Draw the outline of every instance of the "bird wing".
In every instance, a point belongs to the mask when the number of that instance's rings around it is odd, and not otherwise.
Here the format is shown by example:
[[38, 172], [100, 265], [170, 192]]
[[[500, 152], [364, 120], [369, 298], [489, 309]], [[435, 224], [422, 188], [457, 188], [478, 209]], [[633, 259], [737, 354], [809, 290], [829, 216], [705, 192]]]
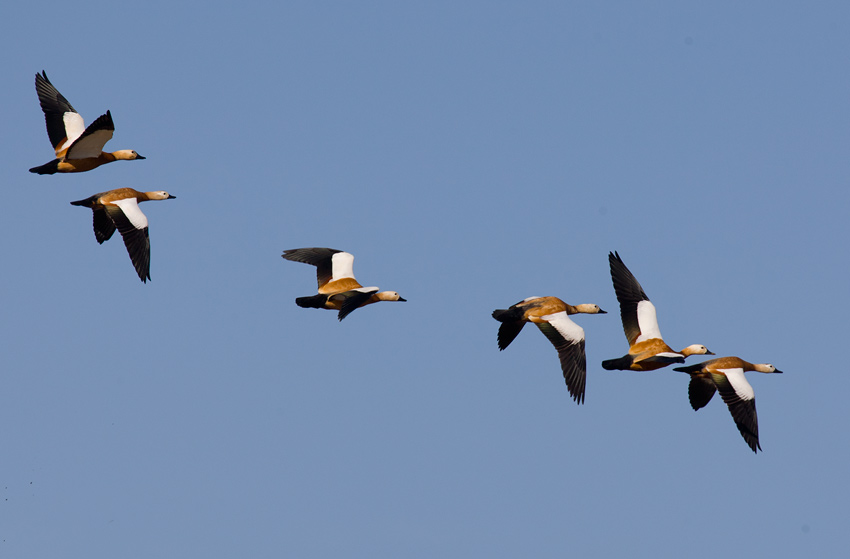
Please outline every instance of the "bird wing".
[[343, 297], [342, 305], [338, 315], [338, 320], [341, 321], [352, 312], [368, 301], [373, 295], [380, 290], [376, 287], [370, 287], [366, 288], [361, 288], [334, 295], [331, 297]]
[[112, 219], [103, 207], [93, 208], [93, 227], [96, 239], [101, 244], [110, 239], [114, 233], [116, 228]]
[[718, 369], [723, 374], [711, 373], [714, 384], [727, 406], [743, 438], [754, 452], [760, 449], [758, 437], [758, 423], [753, 389], [746, 379], [743, 368]]
[[609, 265], [616, 296], [620, 305], [620, 312], [625, 334], [630, 346], [640, 341], [655, 338], [662, 338], [659, 330], [655, 308], [635, 277], [623, 262], [617, 252], [609, 253]]
[[584, 330], [570, 319], [565, 311], [541, 317], [545, 322], [535, 323], [538, 327], [555, 347], [558, 353], [564, 378], [570, 394], [577, 403], [583, 403], [584, 399], [586, 380], [586, 370], [585, 339]]
[[35, 86], [41, 107], [45, 117], [47, 131], [51, 144], [58, 153], [71, 144], [67, 140], [73, 140], [82, 133], [85, 127], [82, 118], [66, 99], [52, 84], [47, 77], [45, 71], [40, 74], [36, 73]]
[[688, 389], [689, 400], [691, 405], [694, 410], [698, 410], [707, 405], [714, 395], [716, 391], [715, 385], [712, 379], [698, 374], [691, 374], [691, 377]]
[[150, 278], [149, 268], [150, 264], [150, 247], [147, 217], [140, 211], [136, 198], [128, 198], [114, 201], [104, 206], [107, 213], [122, 236], [130, 258], [140, 278], [144, 282]]
[[114, 124], [110, 113], [108, 110], [107, 113], [99, 117], [90, 125], [78, 134], [72, 140], [70, 134], [68, 139], [72, 141], [64, 155], [65, 159], [81, 159], [97, 157], [101, 154], [106, 143], [112, 138], [114, 130]]
[[638, 360], [638, 362], [646, 364], [658, 364], [661, 368], [676, 363], [685, 363], [685, 358], [682, 354], [666, 352], [661, 352]]
[[498, 332], [497, 339], [498, 346], [500, 350], [505, 350], [521, 331], [525, 325], [524, 321], [501, 322]]
[[284, 250], [282, 257], [287, 260], [309, 264], [317, 267], [317, 279], [319, 290], [329, 282], [345, 278], [354, 279], [353, 270], [353, 255], [339, 250], [319, 247]]

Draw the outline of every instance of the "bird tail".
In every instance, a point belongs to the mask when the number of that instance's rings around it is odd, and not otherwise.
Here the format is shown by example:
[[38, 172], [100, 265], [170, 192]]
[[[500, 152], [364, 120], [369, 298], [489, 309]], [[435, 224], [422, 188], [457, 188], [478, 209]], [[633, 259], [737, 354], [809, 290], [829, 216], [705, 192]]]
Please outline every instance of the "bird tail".
[[55, 159], [41, 166], [32, 168], [29, 169], [29, 172], [38, 174], [43, 175], [50, 174], [54, 174], [58, 172], [59, 159]]
[[500, 322], [512, 322], [517, 321], [522, 319], [524, 311], [522, 308], [512, 308], [508, 309], [497, 309], [492, 312], [492, 317]]
[[87, 207], [92, 208], [99, 196], [100, 195], [94, 195], [90, 197], [82, 200], [74, 201], [70, 202], [71, 205]]
[[318, 294], [313, 296], [296, 298], [295, 302], [299, 307], [306, 308], [323, 308], [328, 299], [328, 295]]
[[606, 360], [601, 363], [603, 369], [610, 370], [628, 370], [633, 362], [633, 358], [629, 355], [627, 355], [620, 358], [614, 359]]
[[674, 371], [690, 373], [694, 373], [699, 372], [702, 368], [702, 364], [697, 364], [681, 367], [677, 367], [673, 368]]

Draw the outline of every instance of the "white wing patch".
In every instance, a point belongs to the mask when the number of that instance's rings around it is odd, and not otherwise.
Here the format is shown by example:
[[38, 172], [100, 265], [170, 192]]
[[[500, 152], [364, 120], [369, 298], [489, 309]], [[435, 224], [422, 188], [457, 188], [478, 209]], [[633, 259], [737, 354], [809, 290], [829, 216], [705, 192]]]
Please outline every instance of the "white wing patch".
[[362, 287], [353, 289], [350, 291], [355, 291], [363, 293], [375, 292], [379, 291], [379, 288], [375, 286], [371, 286], [373, 287]]
[[354, 257], [352, 254], [345, 252], [334, 253], [331, 259], [332, 263], [332, 277], [331, 281], [347, 278], [355, 279], [353, 272], [353, 263]]
[[578, 343], [585, 339], [585, 333], [583, 329], [569, 318], [566, 311], [555, 313], [541, 317], [541, 319], [546, 321], [557, 330], [565, 340], [574, 343]]
[[125, 216], [135, 228], [141, 230], [148, 227], [148, 221], [145, 215], [143, 214], [138, 205], [137, 199], [135, 197], [112, 201], [112, 204], [119, 206]]
[[88, 135], [76, 143], [72, 145], [66, 155], [66, 159], [81, 159], [98, 157], [102, 151], [104, 146], [113, 136], [113, 130], [99, 130]]
[[79, 113], [69, 111], [64, 113], [63, 120], [67, 141], [56, 149], [58, 152], [68, 148], [85, 130], [84, 120]]
[[537, 299], [539, 299], [542, 297], [536, 296], [534, 296], [523, 299], [522, 303], [530, 301]]
[[742, 400], [749, 401], [754, 399], [754, 391], [752, 387], [746, 379], [743, 368], [732, 368], [728, 369], [718, 369], [718, 371], [724, 373], [735, 392]]
[[665, 352], [662, 352], [655, 354], [654, 357], [659, 357], [674, 358], [672, 359], [679, 358], [683, 358], [684, 356], [683, 354], [677, 353]]
[[641, 332], [635, 341], [636, 343], [656, 338], [662, 338], [658, 325], [655, 306], [649, 300], [641, 300], [637, 306], [637, 314], [638, 324]]

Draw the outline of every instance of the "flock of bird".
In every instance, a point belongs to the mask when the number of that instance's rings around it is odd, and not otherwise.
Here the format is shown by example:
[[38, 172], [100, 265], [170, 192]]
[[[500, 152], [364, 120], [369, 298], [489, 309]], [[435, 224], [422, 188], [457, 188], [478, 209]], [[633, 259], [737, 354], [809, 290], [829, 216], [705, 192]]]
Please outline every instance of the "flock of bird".
[[[114, 161], [146, 159], [133, 150], [103, 151], [104, 146], [113, 136], [114, 124], [109, 110], [86, 128], [82, 117], [53, 85], [43, 71], [35, 76], [35, 87], [45, 119], [48, 136], [57, 157], [46, 164], [28, 170], [33, 173], [46, 174], [84, 172]], [[86, 199], [72, 202], [70, 204], [91, 208], [93, 212], [93, 224], [96, 241], [101, 244], [112, 237], [116, 227], [121, 234], [133, 264], [141, 280], [145, 283], [150, 277], [150, 248], [147, 219], [137, 204], [143, 201], [176, 198], [164, 191], [140, 192], [130, 188], [121, 188], [96, 194]]]
[[[29, 171], [38, 174], [86, 172], [113, 161], [146, 159], [133, 150], [102, 151], [113, 135], [114, 125], [109, 110], [86, 128], [83, 118], [41, 72], [35, 76], [35, 86], [45, 118], [48, 136], [55, 152], [56, 159]], [[528, 297], [509, 308], [493, 310], [492, 317], [500, 323], [497, 338], [498, 349], [505, 350], [528, 322], [535, 324], [556, 348], [568, 391], [577, 404], [584, 403], [586, 379], [585, 332], [568, 317], [575, 314], [607, 314], [597, 304], [568, 305], [558, 297]], [[664, 342], [659, 329], [655, 308], [639, 283], [616, 252], [609, 254], [609, 268], [629, 349], [623, 357], [602, 361], [605, 370], [651, 371], [674, 364], [683, 364], [689, 355], [715, 355], [702, 344], [694, 344], [676, 352]], [[755, 453], [760, 449], [754, 391], [744, 376], [744, 372], [782, 373], [770, 364], [753, 364], [737, 357], [722, 357], [672, 370], [690, 374], [688, 393], [691, 406], [697, 410], [707, 405], [715, 393], [719, 392], [744, 440]], [[336, 249], [313, 247], [285, 250], [281, 257], [287, 260], [316, 266], [318, 289], [317, 295], [295, 298], [299, 307], [336, 310], [340, 321], [356, 309], [381, 301], [406, 301], [396, 292], [361, 286], [353, 274], [353, 255]], [[147, 218], [138, 206], [139, 202], [176, 198], [165, 191], [140, 192], [130, 188], [120, 188], [96, 194], [70, 204], [92, 208], [95, 238], [99, 244], [109, 240], [116, 230], [121, 234], [133, 265], [142, 283], [150, 279], [150, 247]]]
[[[527, 322], [535, 324], [556, 348], [567, 387], [576, 403], [584, 402], [586, 378], [585, 331], [568, 317], [574, 314], [606, 314], [599, 306], [594, 304], [570, 305], [555, 297], [529, 297], [507, 309], [493, 310], [492, 317], [501, 323], [497, 338], [499, 349], [504, 351]], [[629, 346], [629, 352], [622, 357], [603, 361], [601, 366], [607, 370], [651, 371], [674, 364], [683, 364], [689, 355], [715, 355], [702, 344], [694, 344], [676, 352], [663, 341], [658, 324], [656, 309], [631, 271], [626, 267], [618, 253], [609, 253], [609, 267], [624, 330]], [[755, 453], [760, 449], [754, 391], [743, 374], [748, 371], [767, 373], [782, 373], [771, 364], [753, 364], [737, 357], [721, 357], [693, 365], [672, 369], [690, 374], [689, 400], [695, 411], [708, 404], [715, 392], [719, 392], [743, 438]]]

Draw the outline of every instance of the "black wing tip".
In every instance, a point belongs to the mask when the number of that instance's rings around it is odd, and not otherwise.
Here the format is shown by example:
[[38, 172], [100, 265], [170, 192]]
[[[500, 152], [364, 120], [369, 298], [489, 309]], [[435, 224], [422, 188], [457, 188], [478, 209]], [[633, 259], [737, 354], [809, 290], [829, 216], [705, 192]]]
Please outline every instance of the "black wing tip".
[[521, 321], [516, 321], [509, 320], [501, 322], [497, 334], [497, 344], [500, 350], [501, 351], [508, 347], [524, 328], [525, 322]]
[[145, 269], [145, 263], [140, 263], [137, 265], [134, 261], [133, 263], [135, 268], [138, 275], [140, 279], [143, 283], [147, 283], [147, 281], [151, 279], [149, 269]]
[[568, 390], [572, 398], [578, 405], [582, 405], [585, 400], [585, 389], [586, 385], [585, 380], [587, 379], [582, 378], [579, 386], [571, 386], [568, 379], [565, 377], [565, 382]]
[[760, 446], [760, 443], [757, 435], [741, 430], [741, 434], [743, 438], [749, 447], [756, 455], [759, 451], [763, 451]]
[[742, 437], [751, 449], [755, 453], [761, 449], [759, 440], [757, 418], [751, 428], [751, 427], [733, 416], [737, 427]]
[[100, 130], [109, 130], [114, 131], [114, 122], [109, 111], [102, 115], [101, 115], [92, 122], [86, 129], [80, 138], [86, 135], [87, 131], [90, 135], [93, 131]]
[[612, 274], [615, 267], [623, 268], [627, 271], [629, 271], [623, 260], [617, 251], [609, 252], [608, 258], [609, 260], [609, 266], [611, 269]]
[[337, 317], [339, 322], [340, 322], [353, 312], [360, 306], [353, 306], [353, 308], [347, 308], [344, 303], [343, 306], [340, 310]]
[[580, 392], [573, 390], [567, 385], [569, 391], [572, 398], [576, 403], [578, 405], [583, 405], [585, 400], [585, 394], [583, 388]]
[[[583, 340], [565, 345], [556, 345], [558, 352], [562, 372], [564, 380], [569, 392], [576, 403], [580, 405], [584, 403], [587, 378], [587, 370], [585, 349]], [[555, 341], [550, 338], [550, 341]]]
[[290, 256], [294, 253], [304, 249], [285, 249], [282, 254], [282, 258], [289, 260], [291, 260]]
[[615, 250], [614, 254], [609, 252], [609, 268], [616, 295], [618, 300], [621, 304], [621, 314], [622, 314], [622, 303], [637, 303], [643, 300], [649, 301], [650, 300], [637, 279], [631, 271], [625, 264], [619, 255]]
[[312, 264], [320, 259], [325, 258], [344, 251], [323, 247], [304, 247], [306, 248], [289, 249], [285, 249], [281, 256], [286, 260], [305, 263]]

